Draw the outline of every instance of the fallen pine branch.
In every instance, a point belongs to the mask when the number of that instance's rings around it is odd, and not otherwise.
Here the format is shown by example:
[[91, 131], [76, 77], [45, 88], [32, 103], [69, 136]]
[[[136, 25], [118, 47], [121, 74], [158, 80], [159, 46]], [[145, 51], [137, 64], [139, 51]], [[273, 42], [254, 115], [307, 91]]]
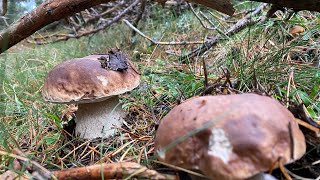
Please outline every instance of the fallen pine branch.
[[[247, 15], [241, 19], [234, 25], [227, 29], [223, 34], [227, 36], [229, 36], [233, 35], [238, 32], [244, 29], [248, 26], [256, 23], [263, 19], [264, 18], [261, 18], [257, 21], [251, 21], [251, 17], [257, 14], [263, 10], [263, 8], [267, 6], [267, 4], [265, 3], [256, 8], [253, 12]], [[184, 56], [180, 57], [180, 61], [185, 64], [187, 59], [202, 55], [204, 53], [211, 48], [216, 45], [219, 41], [223, 40], [223, 38], [221, 35], [217, 35], [213, 37], [212, 37], [204, 43], [203, 44], [202, 46], [194, 50], [188, 54]]]
[[[41, 39], [38, 37], [33, 41], [27, 40], [28, 44], [29, 43], [40, 45], [45, 44], [62, 41], [65, 41], [72, 38], [78, 38], [92, 34], [94, 34], [100, 31], [105, 29], [111, 25], [117, 22], [125, 15], [131, 11], [136, 6], [137, 6], [140, 1], [141, 0], [136, 0], [129, 6], [116, 16], [110, 20], [103, 24], [98, 27], [91, 30], [85, 31], [81, 33], [75, 34], [69, 34], [57, 35], [53, 35], [47, 36]], [[48, 38], [53, 38], [52, 40], [48, 41], [45, 39], [50, 39]]]
[[64, 0], [65, 1], [57, 0], [47, 0], [37, 7], [30, 12], [22, 16], [14, 23], [0, 33], [0, 53], [2, 53], [8, 49], [21, 41], [43, 27], [53, 22], [61, 19], [68, 16], [99, 4], [109, 2], [113, 0]]
[[161, 179], [172, 180], [177, 178], [173, 175], [162, 174], [154, 170], [151, 170], [146, 167], [134, 162], [121, 162], [117, 163], [106, 164], [106, 163], [89, 166], [69, 169], [65, 170], [56, 171], [52, 173], [57, 179], [62, 180], [70, 180], [75, 179], [80, 180], [84, 180], [91, 179], [89, 180], [111, 179], [131, 179], [135, 177], [142, 179]]

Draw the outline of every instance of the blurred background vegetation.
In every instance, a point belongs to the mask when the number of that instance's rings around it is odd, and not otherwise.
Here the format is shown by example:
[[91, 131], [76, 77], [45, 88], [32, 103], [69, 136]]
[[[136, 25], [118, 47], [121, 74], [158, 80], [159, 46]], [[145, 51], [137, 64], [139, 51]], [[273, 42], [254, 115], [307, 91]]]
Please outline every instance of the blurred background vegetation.
[[[39, 162], [48, 169], [59, 169], [87, 165], [99, 161], [103, 157], [122, 148], [119, 154], [109, 157], [113, 162], [120, 159], [137, 161], [147, 165], [152, 165], [153, 147], [153, 139], [137, 141], [127, 144], [133, 140], [127, 137], [125, 132], [120, 129], [118, 135], [106, 140], [93, 140], [88, 142], [65, 133], [65, 128], [73, 119], [63, 116], [71, 110], [65, 105], [57, 105], [46, 103], [42, 100], [41, 91], [44, 79], [49, 71], [56, 65], [65, 60], [100, 53], [106, 53], [110, 48], [119, 47], [138, 65], [142, 75], [141, 85], [133, 91], [122, 96], [123, 107], [127, 112], [128, 123], [124, 128], [141, 137], [153, 137], [157, 123], [168, 111], [181, 102], [188, 98], [200, 95], [207, 88], [204, 84], [205, 79], [202, 60], [206, 62], [208, 74], [208, 83], [214, 87], [209, 94], [227, 94], [251, 92], [273, 96], [294, 112], [302, 102], [315, 123], [319, 123], [320, 105], [320, 73], [318, 63], [320, 59], [319, 48], [319, 38], [320, 14], [306, 11], [295, 13], [289, 17], [290, 12], [279, 11], [274, 16], [263, 23], [250, 26], [232, 36], [227, 36], [213, 48], [208, 51], [202, 56], [188, 59], [189, 63], [182, 63], [179, 57], [187, 54], [200, 45], [195, 44], [162, 46], [153, 44], [141, 36], [132, 36], [132, 30], [122, 22], [117, 23], [97, 33], [76, 39], [42, 45], [38, 45], [24, 41], [0, 55], [0, 114], [0, 150], [9, 152], [13, 149], [18, 148], [24, 151], [27, 157]], [[205, 29], [185, 3], [174, 6], [163, 7], [154, 3], [149, 3], [147, 12], [138, 27], [141, 31], [154, 39], [165, 42], [173, 42], [205, 40], [221, 32]], [[247, 2], [239, 2], [236, 6], [238, 16], [229, 18], [222, 14], [202, 6], [195, 6], [196, 12], [202, 12], [209, 16], [214, 26], [224, 30], [259, 5], [259, 3]], [[10, 0], [6, 17], [6, 21], [0, 19], [0, 28], [3, 29], [21, 15], [31, 10], [42, 2], [41, 0], [29, 1]], [[12, 158], [1, 156], [0, 163], [0, 173], [12, 168]], [[320, 158], [316, 153], [319, 148], [319, 144], [315, 144], [309, 149], [310, 161]], [[62, 25], [59, 29], [37, 32], [36, 36], [53, 33], [65, 33]], [[294, 26], [302, 26], [304, 30], [297, 36], [292, 36], [289, 30]], [[320, 168], [313, 167], [307, 170], [311, 178], [320, 176]], [[260, 13], [255, 19], [266, 14], [266, 10]], [[230, 77], [225, 76], [228, 70]], [[91, 150], [88, 145], [97, 151]], [[143, 149], [146, 153], [140, 154]], [[294, 80], [289, 82], [290, 77]], [[231, 84], [225, 83], [230, 80]]]

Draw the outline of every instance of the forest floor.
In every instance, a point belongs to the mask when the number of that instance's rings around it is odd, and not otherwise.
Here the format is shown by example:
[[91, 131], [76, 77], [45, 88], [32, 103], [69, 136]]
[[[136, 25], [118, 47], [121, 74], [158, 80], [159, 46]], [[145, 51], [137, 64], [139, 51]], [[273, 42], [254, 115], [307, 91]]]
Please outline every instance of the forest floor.
[[[202, 94], [206, 88], [203, 67], [203, 60], [207, 65], [208, 84], [216, 87], [208, 94], [231, 94], [253, 92], [274, 97], [291, 110], [295, 116], [302, 118], [300, 104], [303, 103], [314, 122], [319, 124], [320, 104], [320, 71], [317, 64], [320, 59], [319, 50], [320, 14], [303, 11], [294, 14], [288, 19], [289, 13], [279, 12], [263, 23], [250, 26], [231, 36], [226, 36], [215, 46], [203, 55], [183, 60], [179, 57], [187, 54], [201, 45], [197, 44], [175, 45], [155, 45], [146, 39], [138, 35], [131, 37], [132, 31], [125, 23], [115, 24], [104, 31], [88, 37], [44, 45], [34, 45], [23, 42], [19, 44], [0, 56], [1, 67], [0, 72], [1, 87], [0, 92], [0, 152], [10, 152], [14, 149], [21, 149], [26, 157], [32, 159], [47, 169], [52, 170], [83, 166], [103, 162], [134, 161], [153, 169], [165, 169], [154, 159], [154, 137], [157, 124], [173, 107], [187, 99]], [[72, 106], [52, 104], [44, 102], [41, 96], [41, 89], [47, 73], [56, 65], [65, 60], [95, 54], [105, 53], [113, 47], [118, 47], [127, 54], [138, 67], [142, 74], [142, 80], [139, 87], [121, 96], [122, 107], [127, 113], [126, 126], [117, 127], [117, 135], [107, 139], [84, 140], [72, 135], [74, 111]], [[138, 28], [147, 35], [161, 42], [203, 41], [220, 33], [216, 30], [210, 30], [203, 27], [192, 11], [188, 9], [178, 10], [173, 7], [164, 9], [160, 6], [152, 6], [150, 13], [150, 17], [141, 22]], [[318, 138], [307, 137], [308, 147], [306, 155], [299, 161], [286, 167], [294, 174], [311, 179], [320, 177], [319, 164], [312, 164], [320, 159], [320, 142]], [[215, 26], [223, 30], [231, 26], [247, 12], [242, 10], [255, 8], [258, 3], [243, 3], [236, 6], [238, 16], [227, 20], [224, 15], [202, 7], [194, 10], [204, 12]], [[2, 154], [0, 161], [0, 174], [13, 167], [13, 158]], [[304, 30], [295, 35], [290, 33], [293, 26], [301, 26]], [[277, 178], [282, 179], [282, 174], [275, 170]], [[256, 19], [267, 12], [263, 12], [252, 18]], [[225, 83], [230, 80], [231, 84]]]

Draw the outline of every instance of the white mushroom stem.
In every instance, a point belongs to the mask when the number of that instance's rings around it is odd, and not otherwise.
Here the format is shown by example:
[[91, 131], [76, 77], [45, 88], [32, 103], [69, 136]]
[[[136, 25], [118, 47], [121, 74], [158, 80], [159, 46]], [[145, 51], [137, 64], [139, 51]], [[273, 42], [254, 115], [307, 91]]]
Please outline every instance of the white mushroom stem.
[[86, 139], [91, 139], [99, 137], [103, 137], [105, 138], [114, 135], [115, 131], [114, 127], [119, 127], [122, 125], [125, 114], [121, 107], [121, 105], [119, 102], [118, 96], [114, 96], [102, 102], [97, 102], [81, 104], [78, 105], [78, 110], [76, 114], [76, 134], [80, 134], [80, 137]]
[[261, 173], [257, 174], [247, 179], [248, 180], [277, 180], [275, 177], [269, 174], [264, 173]]

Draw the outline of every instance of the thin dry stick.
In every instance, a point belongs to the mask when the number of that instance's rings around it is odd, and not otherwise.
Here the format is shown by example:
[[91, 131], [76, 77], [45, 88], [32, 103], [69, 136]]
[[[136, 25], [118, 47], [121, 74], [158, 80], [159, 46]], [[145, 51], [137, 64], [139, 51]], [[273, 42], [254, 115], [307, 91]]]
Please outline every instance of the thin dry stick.
[[123, 154], [120, 159], [120, 161], [124, 161], [123, 160], [130, 150], [130, 148], [131, 150], [133, 146], [137, 141], [133, 143], [130, 145], [131, 146], [127, 148], [127, 149]]
[[[215, 26], [213, 22], [203, 13], [200, 11], [200, 15], [212, 26]], [[214, 29], [221, 35], [226, 36], [224, 37], [229, 38], [224, 32], [224, 31], [218, 28]]]
[[206, 179], [210, 179], [202, 174], [186, 169], [173, 165], [163, 162], [162, 162], [155, 160], [153, 162], [164, 165], [165, 166], [178, 170], [183, 171], [196, 176]]
[[288, 173], [287, 172], [282, 162], [282, 158], [280, 158], [278, 162], [279, 163], [279, 167], [284, 176], [285, 176], [286, 180], [292, 180], [292, 179]]
[[313, 179], [307, 178], [299, 176], [295, 174], [290, 171], [285, 167], [284, 168], [288, 174], [289, 174], [295, 178], [295, 179], [302, 180], [315, 180]]
[[97, 164], [101, 162], [105, 162], [106, 160], [122, 151], [124, 148], [132, 143], [136, 142], [136, 140], [131, 140], [133, 141], [128, 142], [125, 144], [121, 146], [121, 147], [114, 151], [110, 153], [105, 156], [100, 160], [97, 162], [95, 163]]
[[316, 165], [320, 163], [320, 160], [318, 160], [314, 162], [313, 161], [312, 165]]
[[95, 149], [99, 146], [98, 145], [94, 147], [88, 146], [89, 150], [90, 149], [94, 152], [100, 155], [102, 154], [98, 151]]
[[79, 156], [80, 157], [84, 156], [83, 155], [86, 151], [89, 145], [88, 143], [85, 148]]
[[[81, 156], [80, 160], [82, 160], [94, 151], [95, 152], [98, 150], [93, 151], [95, 150], [92, 149], [90, 147], [90, 149], [87, 153], [82, 156]], [[109, 161], [107, 162], [113, 163], [113, 162], [109, 157], [105, 156], [104, 159], [104, 161]], [[93, 148], [95, 149], [99, 146], [101, 145], [97, 145]], [[100, 154], [99, 152], [98, 154]], [[98, 161], [97, 163], [99, 163]]]
[[[121, 6], [125, 3], [124, 2], [120, 2], [120, 3], [114, 6], [110, 9], [106, 10], [106, 11], [99, 14], [94, 14], [96, 15], [90, 16], [92, 17], [88, 19], [87, 18], [86, 23], [89, 23], [99, 19], [99, 18], [103, 18], [102, 17], [115, 11]], [[87, 10], [86, 11], [88, 15], [90, 15], [92, 14]]]
[[[148, 140], [150, 141], [144, 145], [141, 149], [138, 155], [137, 162], [140, 163], [142, 158], [142, 154], [145, 152], [147, 151], [146, 150], [152, 140]], [[148, 159], [146, 154], [144, 155], [146, 155], [146, 159]], [[148, 160], [147, 161], [148, 163]]]
[[[215, 27], [214, 23], [203, 13], [200, 10], [200, 15], [213, 27], [209, 27], [205, 25], [200, 16], [196, 13], [194, 9], [190, 3], [188, 3], [189, 6], [192, 11], [196, 17], [200, 22], [202, 26], [206, 29], [211, 30], [217, 30], [220, 34], [224, 34], [223, 31], [222, 32], [219, 28]], [[220, 20], [221, 19], [216, 16], [213, 17], [217, 18], [221, 25], [224, 27], [220, 21]], [[213, 16], [213, 15], [211, 12], [210, 14]]]
[[199, 21], [202, 26], [206, 29], [210, 30], [214, 30], [217, 28], [209, 27], [206, 25], [204, 23], [201, 18], [195, 11], [191, 3], [188, 3], [188, 5], [193, 13]]
[[[145, 13], [146, 6], [146, 2], [147, 4], [146, 0], [141, 0], [140, 9], [140, 11], [133, 25], [136, 27], [138, 27], [138, 25], [140, 21], [142, 18], [144, 11]], [[132, 36], [135, 36], [136, 32], [134, 31], [132, 31]]]
[[49, 41], [33, 41], [27, 40], [28, 44], [29, 43], [40, 45], [45, 44], [62, 41], [65, 41], [72, 38], [78, 38], [89, 35], [97, 33], [113, 24], [113, 23], [117, 22], [125, 15], [132, 11], [135, 6], [140, 2], [140, 0], [136, 0], [129, 6], [119, 14], [112, 19], [107, 22], [99, 27], [92, 30], [83, 32], [75, 35], [73, 34], [68, 34], [65, 36], [58, 37], [57, 39]]
[[320, 137], [320, 129], [306, 122], [299, 119], [295, 118], [295, 121], [300, 125], [314, 132], [316, 137]]
[[91, 140], [87, 140], [87, 141], [83, 143], [79, 146], [75, 148], [70, 152], [62, 158], [59, 160], [62, 161], [65, 159], [74, 152], [81, 147], [88, 144]]
[[133, 30], [143, 37], [148, 40], [153, 44], [151, 45], [179, 45], [196, 44], [202, 44], [206, 41], [195, 41], [187, 42], [189, 41], [175, 42], [163, 42], [157, 41], [147, 36], [131, 24], [128, 20], [124, 19], [122, 20]]
[[128, 134], [132, 136], [134, 137], [132, 138], [139, 138], [139, 136], [121, 127], [117, 127], [117, 129], [120, 129], [118, 130], [123, 131]]
[[[226, 25], [231, 22], [225, 20], [227, 19], [223, 18], [222, 18], [214, 14], [213, 12], [209, 11], [207, 12], [218, 21], [219, 21], [219, 22], [221, 25], [222, 26], [225, 28], [226, 28], [225, 24]], [[233, 22], [231, 23], [235, 23], [237, 22]], [[212, 23], [211, 20], [210, 22]]]

